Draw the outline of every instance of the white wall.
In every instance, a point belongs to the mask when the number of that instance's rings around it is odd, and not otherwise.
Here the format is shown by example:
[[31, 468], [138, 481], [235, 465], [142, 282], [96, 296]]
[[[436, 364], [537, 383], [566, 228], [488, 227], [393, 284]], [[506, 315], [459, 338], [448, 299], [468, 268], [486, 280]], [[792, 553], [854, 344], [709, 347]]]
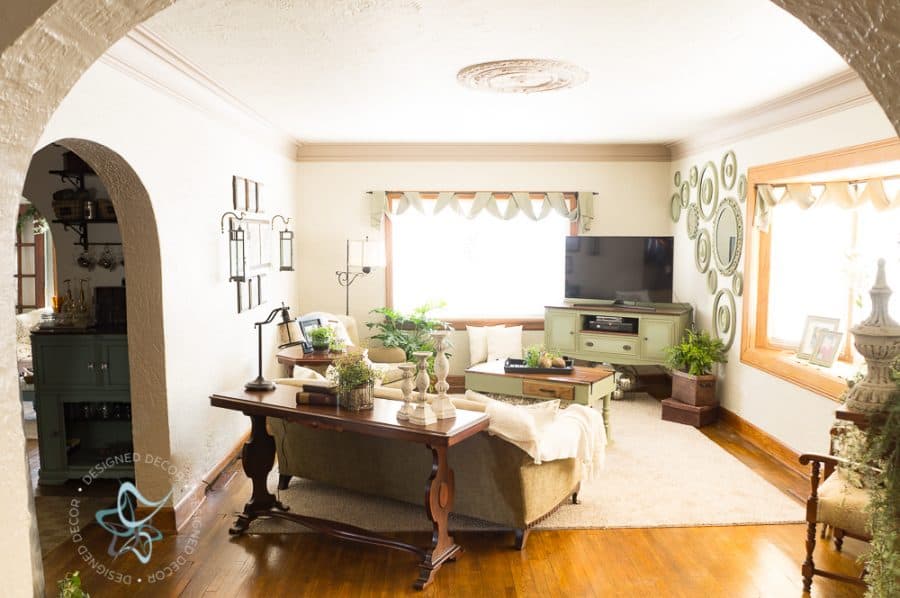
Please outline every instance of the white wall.
[[[740, 362], [742, 297], [736, 297], [737, 315], [737, 335], [728, 356], [728, 362], [721, 371], [720, 399], [725, 407], [773, 436], [796, 452], [825, 451], [828, 447], [828, 432], [834, 419], [833, 415], [838, 403]], [[696, 165], [701, 169], [709, 159], [719, 166], [723, 154], [729, 149], [735, 149], [740, 173], [746, 173], [748, 167], [784, 160], [892, 137], [895, 133], [880, 107], [873, 102], [837, 113], [700, 153], [673, 162], [668, 183], [668, 198], [674, 192], [673, 176], [677, 170], [686, 176], [691, 166]], [[689, 240], [686, 233], [686, 211], [682, 211], [681, 221], [672, 226], [676, 235], [675, 258], [675, 300], [693, 303], [695, 310], [695, 320], [700, 327], [710, 331], [713, 296], [707, 291], [705, 275], [699, 273], [694, 264], [694, 242]], [[719, 288], [729, 287], [732, 279], [719, 276]], [[745, 232], [750, 225], [743, 203]], [[743, 272], [743, 256], [739, 271]], [[664, 211], [669, 210], [668, 199]], [[711, 225], [704, 224], [712, 233]]]
[[[140, 177], [149, 194], [156, 219], [161, 249], [166, 376], [172, 461], [189, 483], [175, 489], [176, 501], [233, 447], [241, 433], [249, 428], [246, 416], [210, 407], [208, 395], [217, 390], [238, 389], [256, 374], [256, 333], [253, 325], [283, 300], [290, 304], [297, 299], [295, 275], [273, 272], [267, 277], [269, 302], [249, 312], [236, 314], [235, 286], [228, 282], [227, 240], [220, 232], [220, 216], [232, 207], [232, 174], [264, 182], [268, 213], [295, 216], [296, 196], [295, 164], [290, 157], [275, 152], [228, 123], [213, 119], [195, 108], [98, 62], [85, 73], [52, 117], [36, 149], [63, 137], [86, 138], [104, 145], [123, 156]], [[266, 364], [269, 376], [279, 371], [271, 357], [274, 351], [274, 327], [266, 327]], [[129, 312], [129, 320], [142, 317]], [[141, 400], [132, 392], [133, 401]]]
[[[372, 239], [382, 239], [382, 231], [371, 229], [366, 192], [377, 189], [404, 190], [546, 190], [596, 191], [599, 195], [591, 234], [652, 235], [670, 235], [669, 219], [661, 207], [668, 188], [669, 164], [662, 162], [303, 162], [298, 165], [299, 219], [297, 226], [301, 311], [321, 310], [344, 313], [344, 289], [337, 284], [335, 272], [344, 268], [345, 239], [360, 239], [367, 234]], [[350, 311], [360, 324], [361, 337], [368, 332], [363, 323], [370, 319], [369, 310], [385, 304], [385, 279], [383, 270], [357, 280], [350, 289]], [[440, 275], [440, 262], [454, 259], [453, 239], [435, 239], [434, 246], [424, 249], [435, 254], [435, 268], [423, 277], [422, 284], [428, 284], [428, 277]], [[459, 331], [450, 338], [454, 345], [451, 375], [460, 375], [468, 365], [468, 342], [465, 334]], [[522, 338], [525, 346], [542, 341], [542, 332], [529, 332]]]

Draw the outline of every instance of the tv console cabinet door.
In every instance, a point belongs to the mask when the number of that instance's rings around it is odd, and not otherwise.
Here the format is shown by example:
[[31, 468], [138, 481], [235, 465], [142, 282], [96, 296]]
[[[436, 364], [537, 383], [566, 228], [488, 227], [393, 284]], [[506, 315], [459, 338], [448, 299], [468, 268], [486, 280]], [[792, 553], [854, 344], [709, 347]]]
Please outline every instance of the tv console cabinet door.
[[666, 357], [665, 349], [675, 343], [675, 320], [671, 319], [659, 319], [642, 317], [640, 321], [640, 335], [642, 339], [642, 357], [647, 360], [651, 360], [664, 362]]
[[557, 350], [567, 354], [574, 352], [576, 348], [578, 321], [578, 313], [565, 310], [547, 310], [545, 314], [545, 345], [549, 348]]

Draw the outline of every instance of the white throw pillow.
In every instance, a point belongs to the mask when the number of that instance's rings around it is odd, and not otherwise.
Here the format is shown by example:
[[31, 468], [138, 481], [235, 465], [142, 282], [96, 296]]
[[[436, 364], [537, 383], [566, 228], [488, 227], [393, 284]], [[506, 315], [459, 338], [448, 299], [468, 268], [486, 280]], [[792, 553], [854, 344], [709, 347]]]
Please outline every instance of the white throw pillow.
[[307, 380], [325, 380], [326, 378], [314, 370], [303, 366], [295, 365], [293, 368], [292, 376], [294, 379]]
[[522, 359], [522, 325], [517, 326], [500, 328], [492, 328], [487, 331], [487, 339], [488, 361], [503, 360], [507, 358]]
[[502, 329], [505, 325], [501, 325], [481, 327], [467, 325], [466, 330], [468, 335], [470, 356], [469, 365], [472, 366], [486, 361], [488, 356], [487, 339], [487, 331], [490, 329]]

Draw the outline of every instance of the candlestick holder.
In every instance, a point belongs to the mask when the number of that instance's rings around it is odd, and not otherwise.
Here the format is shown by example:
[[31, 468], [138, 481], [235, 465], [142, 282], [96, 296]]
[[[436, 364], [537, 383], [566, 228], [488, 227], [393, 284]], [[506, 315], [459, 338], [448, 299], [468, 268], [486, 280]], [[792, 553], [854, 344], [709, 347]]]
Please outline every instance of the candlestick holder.
[[435, 352], [435, 373], [437, 380], [435, 384], [435, 389], [437, 393], [437, 397], [432, 402], [432, 407], [437, 419], [443, 419], [452, 418], [456, 416], [456, 410], [447, 393], [449, 386], [446, 380], [449, 370], [449, 361], [446, 355], [445, 350], [449, 343], [447, 338], [451, 332], [447, 330], [440, 330], [430, 333], [434, 340]]
[[411, 403], [412, 398], [411, 394], [414, 387], [413, 375], [416, 369], [416, 364], [410, 363], [403, 363], [398, 366], [403, 374], [401, 388], [403, 405], [396, 415], [399, 420], [409, 420], [413, 410]]
[[418, 373], [415, 380], [418, 392], [412, 413], [409, 418], [410, 423], [421, 425], [429, 425], [436, 422], [437, 418], [431, 406], [426, 399], [426, 393], [430, 380], [427, 370], [427, 360], [433, 353], [426, 351], [413, 352], [414, 357], [417, 361]]

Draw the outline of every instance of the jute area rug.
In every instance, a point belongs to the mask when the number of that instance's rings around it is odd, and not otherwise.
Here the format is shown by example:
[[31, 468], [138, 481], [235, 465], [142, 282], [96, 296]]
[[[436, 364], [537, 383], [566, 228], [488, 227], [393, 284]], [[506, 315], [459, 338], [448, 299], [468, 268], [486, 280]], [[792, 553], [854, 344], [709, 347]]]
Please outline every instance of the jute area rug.
[[[803, 507], [773, 486], [694, 428], [661, 420], [660, 403], [648, 395], [637, 393], [624, 400], [613, 402], [611, 419], [614, 442], [607, 450], [606, 466], [595, 479], [582, 481], [579, 505], [565, 504], [534, 528], [546, 529], [640, 528], [782, 523], [793, 523], [805, 520]], [[339, 521], [380, 532], [425, 531], [432, 529], [421, 506], [350, 492], [307, 480], [294, 478], [289, 488], [279, 492], [279, 498], [295, 512]], [[283, 520], [269, 519], [253, 522], [249, 533], [289, 533], [306, 531], [303, 527]], [[491, 530], [502, 528], [486, 522], [454, 515], [450, 524], [452, 530]], [[269, 487], [274, 489], [276, 478], [273, 474]]]

